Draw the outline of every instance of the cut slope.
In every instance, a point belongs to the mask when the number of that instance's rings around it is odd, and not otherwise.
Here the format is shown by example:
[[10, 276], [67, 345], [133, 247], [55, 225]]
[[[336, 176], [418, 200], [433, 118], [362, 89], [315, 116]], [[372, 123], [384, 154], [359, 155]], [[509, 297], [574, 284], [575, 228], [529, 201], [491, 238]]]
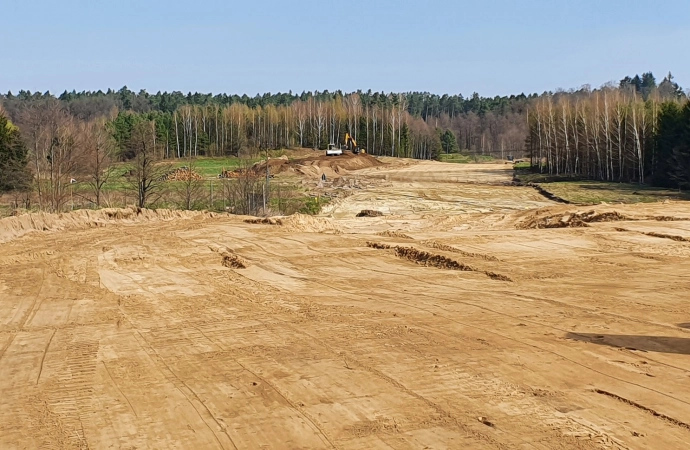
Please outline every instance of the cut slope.
[[193, 211], [179, 211], [164, 209], [153, 210], [137, 208], [109, 208], [98, 210], [80, 210], [67, 213], [56, 214], [46, 213], [32, 213], [0, 219], [0, 243], [5, 243], [30, 233], [39, 231], [46, 232], [102, 227], [115, 223], [130, 223], [164, 221], [178, 219], [188, 219], [200, 217], [219, 217], [223, 214]]

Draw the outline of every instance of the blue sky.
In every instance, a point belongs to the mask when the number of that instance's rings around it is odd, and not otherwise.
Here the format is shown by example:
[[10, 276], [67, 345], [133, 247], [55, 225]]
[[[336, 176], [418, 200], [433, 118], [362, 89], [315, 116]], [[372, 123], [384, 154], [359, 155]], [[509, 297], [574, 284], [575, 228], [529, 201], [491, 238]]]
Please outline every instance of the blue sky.
[[257, 94], [265, 92], [319, 90], [429, 91], [436, 93], [478, 93], [489, 96], [574, 88], [587, 84], [594, 86], [651, 69], [659, 82], [670, 69], [681, 86], [690, 87], [690, 0], [654, 2], [607, 0], [482, 0], [370, 1], [291, 0], [281, 1], [263, 0], [235, 1], [123, 0], [108, 3], [95, 0], [4, 0], [0, 25], [0, 92], [23, 89], [45, 91], [116, 89], [126, 85], [133, 90], [169, 90]]

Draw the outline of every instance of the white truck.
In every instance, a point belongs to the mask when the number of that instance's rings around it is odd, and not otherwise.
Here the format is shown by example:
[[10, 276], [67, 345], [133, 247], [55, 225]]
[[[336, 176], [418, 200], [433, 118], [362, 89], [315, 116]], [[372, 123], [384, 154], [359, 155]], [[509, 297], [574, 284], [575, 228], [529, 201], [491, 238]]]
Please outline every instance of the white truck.
[[332, 143], [328, 145], [326, 152], [327, 157], [328, 156], [339, 156], [343, 154], [343, 153], [342, 149], [337, 145]]

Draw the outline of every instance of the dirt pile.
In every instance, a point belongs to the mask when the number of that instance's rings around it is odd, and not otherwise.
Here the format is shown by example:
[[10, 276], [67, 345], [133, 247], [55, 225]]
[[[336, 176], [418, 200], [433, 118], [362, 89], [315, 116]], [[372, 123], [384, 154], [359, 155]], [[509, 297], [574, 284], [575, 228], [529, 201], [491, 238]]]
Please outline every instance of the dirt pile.
[[416, 249], [411, 247], [391, 246], [386, 244], [371, 242], [367, 242], [366, 245], [371, 248], [382, 250], [394, 250], [396, 256], [402, 259], [408, 260], [420, 265], [428, 267], [434, 267], [444, 269], [483, 273], [490, 278], [494, 280], [512, 282], [512, 279], [504, 275], [489, 271], [482, 270], [477, 268], [438, 254], [434, 254]]
[[98, 210], [80, 210], [67, 213], [56, 214], [44, 213], [32, 213], [0, 219], [0, 243], [8, 242], [32, 232], [49, 232], [102, 227], [116, 223], [131, 223], [165, 221], [177, 219], [189, 219], [201, 217], [213, 218], [223, 216], [215, 213], [191, 211], [179, 211], [163, 209], [155, 210], [136, 208], [110, 208]]
[[204, 178], [198, 173], [194, 171], [187, 167], [182, 167], [175, 170], [164, 175], [163, 178], [166, 181], [200, 181]]
[[664, 233], [652, 232], [646, 232], [644, 234], [649, 236], [673, 240], [679, 242], [690, 242], [690, 238], [685, 237], [676, 235], [672, 235]]
[[254, 218], [250, 219], [245, 219], [244, 222], [250, 224], [257, 224], [276, 225], [280, 225], [281, 223], [280, 219], [270, 218]]
[[383, 232], [375, 233], [379, 236], [407, 239], [413, 240], [414, 239], [410, 236], [399, 231], [394, 231], [388, 230]]
[[391, 245], [381, 243], [371, 242], [367, 242], [366, 245], [371, 248], [382, 250], [387, 250], [393, 248]]
[[334, 156], [328, 157], [320, 152], [318, 156], [312, 156], [305, 158], [289, 160], [286, 156], [269, 159], [268, 162], [264, 161], [258, 162], [248, 169], [241, 169], [231, 172], [224, 172], [221, 176], [230, 178], [237, 177], [247, 174], [258, 176], [265, 175], [268, 165], [268, 170], [271, 176], [285, 172], [294, 172], [314, 178], [319, 178], [324, 174], [329, 178], [337, 178], [350, 171], [380, 166], [385, 164], [376, 158], [366, 154], [360, 155], [355, 155], [350, 153], [346, 153], [340, 156]]
[[244, 269], [247, 267], [246, 262], [242, 258], [235, 254], [231, 252], [224, 252], [221, 254], [222, 258], [221, 264], [225, 267], [229, 268]]
[[335, 222], [328, 218], [324, 218], [301, 214], [295, 214], [281, 219], [280, 220], [280, 224], [286, 231], [297, 232], [316, 232], [320, 233], [325, 232], [331, 232], [340, 233], [341, 229]]
[[470, 271], [477, 271], [475, 268], [460, 262], [453, 260], [442, 255], [434, 254], [422, 251], [409, 247], [398, 247], [400, 246], [394, 248], [396, 256], [409, 260], [421, 265], [441, 268], [453, 270]]
[[362, 210], [355, 216], [358, 217], [379, 217], [384, 215], [381, 211], [371, 210]]
[[431, 240], [422, 241], [422, 245], [441, 250], [460, 254], [467, 257], [480, 258], [489, 261], [501, 261], [494, 256], [476, 253], [468, 252], [462, 250], [451, 246], [446, 244]]
[[637, 219], [624, 215], [617, 211], [602, 211], [591, 210], [583, 212], [578, 211], [553, 214], [539, 212], [523, 221], [516, 224], [516, 228], [521, 229], [565, 228], [583, 227], [587, 227], [589, 223], [637, 220]]
[[316, 217], [303, 214], [293, 214], [295, 215], [277, 218], [261, 218], [245, 219], [244, 223], [272, 225], [283, 227], [286, 231], [297, 232], [330, 232], [341, 233], [341, 229], [329, 218]]

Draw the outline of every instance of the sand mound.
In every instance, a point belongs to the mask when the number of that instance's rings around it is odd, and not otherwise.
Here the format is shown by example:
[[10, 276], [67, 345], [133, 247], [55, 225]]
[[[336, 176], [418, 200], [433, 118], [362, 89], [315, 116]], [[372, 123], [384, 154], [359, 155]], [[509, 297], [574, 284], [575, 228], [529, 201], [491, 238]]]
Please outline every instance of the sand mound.
[[674, 203], [647, 203], [611, 205], [603, 203], [599, 205], [577, 207], [575, 206], [552, 206], [534, 210], [528, 210], [512, 214], [500, 222], [519, 229], [558, 228], [588, 227], [590, 223], [603, 222], [630, 221], [640, 221], [645, 220], [665, 222], [672, 221], [688, 221], [690, 218], [684, 210], [673, 208]]
[[446, 244], [431, 240], [423, 241], [422, 240], [421, 244], [429, 247], [441, 250], [460, 254], [463, 256], [484, 259], [488, 261], [500, 261], [499, 259], [493, 256], [478, 253], [468, 252], [462, 250], [451, 246]]
[[224, 267], [241, 269], [245, 269], [247, 266], [244, 260], [237, 255], [231, 252], [222, 252], [222, 259], [221, 263]]
[[245, 219], [244, 221], [245, 223], [254, 224], [278, 225], [282, 224], [281, 223], [280, 219], [270, 218], [254, 218], [250, 219]]
[[517, 224], [515, 228], [522, 229], [560, 228], [581, 227], [587, 227], [589, 223], [600, 222], [606, 222], [636, 220], [637, 219], [624, 215], [617, 211], [599, 211], [591, 210], [583, 212], [578, 211], [553, 214], [539, 212], [526, 220]]
[[394, 231], [388, 230], [383, 232], [375, 233], [379, 236], [392, 237], [396, 238], [409, 239], [413, 239], [412, 237], [403, 233], [399, 231]]
[[421, 251], [411, 247], [391, 246], [386, 244], [371, 242], [366, 242], [367, 247], [383, 250], [394, 250], [396, 256], [402, 259], [408, 260], [427, 267], [434, 267], [444, 269], [483, 273], [491, 279], [496, 280], [512, 282], [512, 280], [507, 276], [488, 271], [482, 270], [447, 257], [442, 255]]
[[371, 210], [363, 210], [355, 216], [358, 217], [379, 217], [384, 215], [381, 211]]
[[293, 214], [295, 215], [277, 218], [261, 218], [245, 219], [243, 222], [253, 224], [260, 224], [280, 226], [287, 231], [298, 232], [331, 232], [340, 233], [341, 229], [329, 218], [316, 217], [302, 214]]
[[668, 239], [673, 240], [679, 242], [690, 242], [690, 238], [685, 237], [681, 236], [655, 232], [647, 232], [643, 234], [653, 237]]
[[[350, 171], [380, 166], [385, 164], [376, 158], [366, 154], [355, 155], [351, 153], [345, 153], [340, 156], [333, 156], [329, 157], [319, 152], [318, 156], [311, 156], [306, 158], [290, 160], [286, 157], [271, 159], [268, 162], [264, 161], [257, 163], [248, 170], [258, 176], [266, 173], [266, 166], [268, 165], [269, 173], [273, 175], [289, 171], [296, 172], [309, 177], [317, 178], [324, 174], [329, 178], [337, 178], [342, 175], [346, 174]], [[232, 173], [227, 175], [232, 178]], [[235, 171], [238, 173], [245, 171]]]
[[280, 219], [280, 224], [286, 231], [299, 232], [333, 232], [340, 233], [341, 231], [339, 227], [330, 219], [301, 214], [296, 214]]
[[0, 219], [0, 243], [8, 242], [32, 232], [46, 232], [83, 229], [106, 226], [115, 223], [132, 223], [154, 221], [164, 221], [178, 219], [188, 219], [200, 217], [220, 217], [220, 214], [194, 211], [181, 211], [162, 209], [154, 210], [135, 208], [108, 208], [99, 210], [80, 210], [67, 213], [56, 214], [44, 213], [33, 213]]

